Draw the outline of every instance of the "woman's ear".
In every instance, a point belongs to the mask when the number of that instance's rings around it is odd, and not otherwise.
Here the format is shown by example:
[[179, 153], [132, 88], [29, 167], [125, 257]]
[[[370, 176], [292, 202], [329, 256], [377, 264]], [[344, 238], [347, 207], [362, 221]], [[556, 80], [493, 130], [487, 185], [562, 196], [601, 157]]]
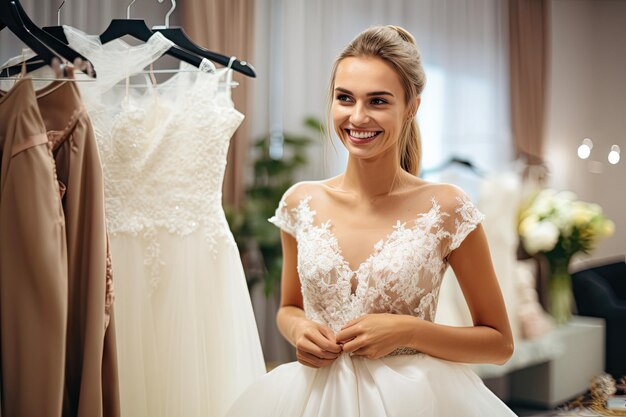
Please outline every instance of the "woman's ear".
[[415, 117], [421, 102], [421, 98], [419, 95], [415, 100], [410, 103], [409, 104], [407, 111], [407, 120], [409, 120]]

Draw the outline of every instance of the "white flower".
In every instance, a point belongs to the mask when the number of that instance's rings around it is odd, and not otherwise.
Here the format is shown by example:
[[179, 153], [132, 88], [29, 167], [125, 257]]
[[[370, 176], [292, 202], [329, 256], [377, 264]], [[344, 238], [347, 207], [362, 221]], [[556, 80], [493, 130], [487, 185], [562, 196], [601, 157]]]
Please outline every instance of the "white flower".
[[558, 205], [562, 204], [567, 205], [576, 200], [577, 200], [577, 195], [574, 193], [570, 191], [561, 191], [554, 195], [554, 198], [557, 205]]
[[540, 192], [535, 199], [532, 204], [530, 211], [540, 217], [546, 216], [553, 210], [554, 198], [556, 191], [549, 189], [547, 189]]
[[522, 237], [526, 237], [530, 229], [534, 227], [539, 221], [539, 220], [538, 216], [534, 214], [530, 214], [523, 218], [524, 219], [520, 222], [519, 229], [519, 233]]
[[554, 248], [559, 238], [559, 229], [552, 223], [548, 221], [541, 221], [529, 227], [523, 241], [525, 249], [529, 254], [533, 255], [539, 252], [548, 252]]

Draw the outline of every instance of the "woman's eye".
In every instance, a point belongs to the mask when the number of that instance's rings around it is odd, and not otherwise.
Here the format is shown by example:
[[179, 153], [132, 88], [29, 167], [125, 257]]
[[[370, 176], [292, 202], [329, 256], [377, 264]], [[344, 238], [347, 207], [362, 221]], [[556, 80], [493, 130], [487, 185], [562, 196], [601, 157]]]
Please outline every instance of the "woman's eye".
[[387, 101], [383, 99], [379, 98], [375, 98], [373, 99], [372, 99], [371, 103], [375, 105], [380, 105], [387, 104]]
[[337, 96], [336, 98], [338, 101], [349, 102], [351, 101], [351, 99], [348, 95], [342, 94], [338, 95]]

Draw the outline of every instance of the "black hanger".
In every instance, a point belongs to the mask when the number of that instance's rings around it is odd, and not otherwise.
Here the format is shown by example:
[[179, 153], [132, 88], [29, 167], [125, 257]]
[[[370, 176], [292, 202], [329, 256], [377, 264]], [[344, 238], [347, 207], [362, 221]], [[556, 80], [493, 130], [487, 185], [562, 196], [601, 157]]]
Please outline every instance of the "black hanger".
[[[20, 39], [25, 44], [32, 50], [38, 54], [45, 65], [49, 65], [56, 56], [51, 50], [24, 25], [15, 2], [4, 0], [0, 0], [0, 31], [6, 27]], [[3, 76], [5, 71], [3, 69]]]
[[59, 6], [57, 12], [57, 26], [48, 26], [41, 28], [46, 32], [50, 34], [65, 44], [69, 44], [64, 32], [63, 26], [61, 24], [61, 10], [65, 4], [66, 0], [63, 0]]
[[[127, 19], [113, 19], [103, 33], [99, 36], [100, 40], [103, 44], [128, 35], [146, 43], [154, 33], [149, 29], [144, 20], [140, 19], [130, 19], [130, 9], [135, 0], [134, 0], [127, 6]], [[169, 55], [188, 63], [196, 67], [201, 67], [202, 59], [180, 49], [171, 47], [165, 54]], [[65, 44], [69, 43], [68, 42], [62, 26], [58, 25], [43, 28], [47, 33]], [[36, 57], [28, 61], [28, 65], [30, 70], [36, 69], [44, 65], [32, 63]], [[21, 65], [16, 65], [7, 69], [13, 73], [18, 73], [21, 69]]]
[[81, 59], [83, 61], [87, 61], [89, 60], [82, 55], [40, 28], [32, 22], [20, 4], [19, 0], [0, 0], [0, 2], [14, 4], [25, 27], [35, 36], [51, 49], [55, 51], [68, 61], [72, 63], [77, 59]]
[[201, 47], [192, 41], [182, 27], [169, 27], [169, 18], [176, 7], [176, 0], [171, 0], [172, 6], [165, 17], [165, 26], [153, 26], [152, 30], [161, 33], [167, 38], [173, 42], [178, 46], [190, 52], [225, 66], [229, 65], [233, 70], [255, 79], [256, 75], [254, 68], [250, 64], [245, 61], [235, 60], [231, 63], [231, 57], [213, 52]]
[[[181, 27], [170, 27], [166, 28], [160, 27], [153, 27], [153, 30], [160, 32], [167, 38], [173, 42], [178, 46], [188, 51], [220, 64], [224, 66], [228, 66], [231, 58], [227, 56], [210, 51], [193, 43]], [[233, 70], [253, 78], [257, 76], [253, 66], [245, 61], [238, 60], [234, 60], [230, 66]]]
[[[100, 40], [103, 44], [128, 35], [146, 43], [154, 33], [149, 28], [143, 19], [130, 19], [130, 9], [132, 5], [136, 0], [132, 0], [127, 9], [127, 19], [113, 19], [105, 30], [100, 36]], [[188, 63], [196, 67], [201, 67], [202, 59], [195, 55], [189, 53], [178, 48], [172, 47], [164, 54], [172, 56], [180, 60]]]
[[421, 171], [421, 175], [427, 175], [441, 171], [453, 165], [460, 165], [468, 169], [477, 175], [482, 177], [484, 174], [482, 170], [473, 164], [470, 160], [456, 156], [452, 156], [452, 157], [440, 165], [430, 169]]
[[[63, 27], [60, 23], [61, 21], [61, 10], [64, 5], [66, 0], [63, 0], [58, 8], [57, 13], [57, 26], [47, 26], [42, 28], [42, 30], [48, 33], [66, 45], [69, 43], [65, 35]], [[36, 56], [26, 61], [27, 69], [28, 67], [31, 71], [41, 67], [42, 65], [38, 62], [40, 57]], [[7, 68], [10, 72], [17, 71], [21, 68], [21, 64]]]
[[[63, 58], [72, 63], [76, 62], [76, 59], [80, 59], [89, 70], [85, 72], [90, 76], [95, 77], [95, 71], [91, 63], [83, 56], [55, 37], [41, 29], [32, 22], [22, 7], [18, 0], [0, 0], [0, 19], [2, 23], [0, 30], [6, 26], [13, 32], [32, 50], [37, 53], [36, 57], [30, 59], [26, 65], [26, 71], [29, 72], [46, 65], [50, 65], [55, 57], [59, 58]], [[22, 71], [23, 64], [13, 66], [0, 70], [0, 76], [4, 77], [16, 75]]]

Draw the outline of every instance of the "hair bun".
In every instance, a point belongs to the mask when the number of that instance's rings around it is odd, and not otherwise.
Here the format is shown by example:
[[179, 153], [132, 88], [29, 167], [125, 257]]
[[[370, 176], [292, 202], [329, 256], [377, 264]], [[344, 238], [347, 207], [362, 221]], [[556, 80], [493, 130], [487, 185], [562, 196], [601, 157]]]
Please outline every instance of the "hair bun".
[[394, 30], [403, 40], [412, 44], [416, 46], [416, 42], [413, 36], [407, 31], [403, 28], [399, 26], [393, 25], [388, 25], [386, 26]]

